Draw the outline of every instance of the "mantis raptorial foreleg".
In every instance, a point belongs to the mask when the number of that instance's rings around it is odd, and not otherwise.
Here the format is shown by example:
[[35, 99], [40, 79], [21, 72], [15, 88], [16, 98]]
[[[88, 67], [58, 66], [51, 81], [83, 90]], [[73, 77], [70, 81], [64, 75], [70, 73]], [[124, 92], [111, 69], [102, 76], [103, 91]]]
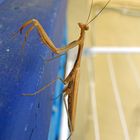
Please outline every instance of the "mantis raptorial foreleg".
[[[31, 24], [33, 24], [33, 26], [29, 27], [28, 31], [26, 32], [28, 36], [28, 33], [27, 32], [32, 30], [33, 27], [37, 27], [36, 28], [38, 32], [42, 42], [49, 47], [52, 51], [53, 52], [57, 54], [62, 54], [60, 53], [66, 52], [70, 49], [76, 47], [78, 44], [79, 46], [80, 40], [76, 40], [61, 48], [59, 48], [55, 47], [55, 46], [45, 31], [42, 26], [39, 22], [39, 21], [35, 19], [31, 19], [33, 20], [30, 20], [23, 24], [19, 30], [20, 33], [22, 33], [22, 30], [26, 27]], [[27, 37], [26, 38], [27, 40]]]
[[22, 47], [23, 49], [24, 47], [26, 42], [30, 32], [34, 29], [34, 28], [33, 24], [26, 32], [24, 39], [24, 41]]

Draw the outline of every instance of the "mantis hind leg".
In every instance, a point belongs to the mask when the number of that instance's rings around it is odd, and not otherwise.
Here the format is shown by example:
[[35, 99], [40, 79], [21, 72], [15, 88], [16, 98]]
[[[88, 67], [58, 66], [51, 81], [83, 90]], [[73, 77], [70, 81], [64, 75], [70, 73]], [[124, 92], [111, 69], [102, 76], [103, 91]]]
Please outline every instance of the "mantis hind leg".
[[65, 99], [67, 95], [68, 94], [64, 94], [63, 97], [63, 99], [66, 111], [68, 118], [69, 126], [70, 134], [67, 139], [68, 140], [70, 140], [71, 137], [73, 132], [72, 125], [72, 124], [68, 110], [66, 102], [66, 99]]

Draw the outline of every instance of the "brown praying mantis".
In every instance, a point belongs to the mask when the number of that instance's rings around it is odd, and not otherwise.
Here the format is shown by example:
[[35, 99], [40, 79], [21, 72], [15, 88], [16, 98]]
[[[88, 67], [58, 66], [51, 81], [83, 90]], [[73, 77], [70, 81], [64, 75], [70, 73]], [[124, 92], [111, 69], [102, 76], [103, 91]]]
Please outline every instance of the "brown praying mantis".
[[[33, 93], [29, 93], [25, 94], [22, 95], [30, 96], [34, 96], [44, 90], [52, 84], [58, 80], [62, 81], [64, 83], [65, 87], [63, 90], [63, 97], [64, 103], [66, 110], [68, 118], [68, 124], [70, 132], [70, 134], [67, 140], [71, 138], [73, 131], [74, 133], [75, 124], [76, 110], [77, 100], [78, 90], [80, 71], [80, 66], [81, 58], [83, 50], [85, 35], [86, 31], [90, 28], [89, 27], [88, 25], [96, 18], [97, 18], [106, 7], [111, 0], [109, 0], [99, 12], [89, 21], [89, 20], [91, 13], [93, 4], [93, 0], [91, 5], [89, 14], [87, 20], [85, 24], [79, 23], [78, 24], [81, 31], [80, 30], [80, 35], [78, 39], [61, 48], [56, 48], [54, 44], [49, 37], [37, 19], [32, 19], [26, 22], [22, 25], [18, 31], [18, 32], [22, 33], [22, 30], [28, 26], [29, 25], [31, 25], [27, 31], [26, 32], [23, 46], [23, 48], [25, 44], [28, 36], [31, 31], [35, 28], [37, 29], [39, 35], [41, 40], [50, 50], [56, 54], [61, 55], [71, 49], [77, 46], [78, 46], [78, 52], [76, 60], [73, 67], [71, 71], [65, 79], [60, 79], [62, 78], [58, 77], [54, 80], [40, 89]], [[68, 96], [68, 105], [67, 107], [66, 100], [66, 96]]]

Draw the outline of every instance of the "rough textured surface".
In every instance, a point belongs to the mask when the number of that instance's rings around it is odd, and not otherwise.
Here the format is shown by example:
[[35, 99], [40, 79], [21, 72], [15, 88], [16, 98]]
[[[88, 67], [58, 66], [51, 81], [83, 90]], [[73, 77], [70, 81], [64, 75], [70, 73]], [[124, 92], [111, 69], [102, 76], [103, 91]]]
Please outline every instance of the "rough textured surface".
[[36, 32], [36, 30], [32, 31], [25, 46], [25, 48], [21, 48], [23, 41], [23, 35], [18, 35], [16, 39], [11, 38], [13, 33], [26, 21], [32, 18], [37, 18], [40, 22], [56, 46], [61, 46], [64, 37], [63, 33], [65, 17], [66, 0], [19, 0], [0, 0], [0, 139], [3, 140], [47, 140], [48, 136], [50, 122], [52, 110], [52, 98], [54, 91], [55, 84], [48, 88], [41, 94], [33, 97], [23, 96], [20, 94], [25, 93], [33, 92], [40, 88], [52, 80], [56, 78], [59, 67], [59, 58], [51, 62], [47, 63], [46, 62], [47, 59], [54, 57], [54, 54], [40, 42], [39, 38]]

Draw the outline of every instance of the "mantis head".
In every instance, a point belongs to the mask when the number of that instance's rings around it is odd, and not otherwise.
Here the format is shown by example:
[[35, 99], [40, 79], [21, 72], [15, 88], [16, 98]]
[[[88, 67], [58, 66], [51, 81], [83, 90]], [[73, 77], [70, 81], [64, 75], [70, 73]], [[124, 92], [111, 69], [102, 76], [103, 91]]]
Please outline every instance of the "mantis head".
[[89, 21], [89, 20], [93, 6], [93, 0], [92, 1], [89, 14], [87, 20], [85, 24], [81, 23], [78, 23], [78, 24], [82, 31], [86, 31], [90, 28], [89, 27], [88, 25], [98, 17], [107, 6], [111, 0], [108, 0], [108, 1], [100, 11]]
[[89, 28], [90, 27], [86, 24], [80, 23], [78, 23], [79, 27], [83, 30], [88, 30]]

